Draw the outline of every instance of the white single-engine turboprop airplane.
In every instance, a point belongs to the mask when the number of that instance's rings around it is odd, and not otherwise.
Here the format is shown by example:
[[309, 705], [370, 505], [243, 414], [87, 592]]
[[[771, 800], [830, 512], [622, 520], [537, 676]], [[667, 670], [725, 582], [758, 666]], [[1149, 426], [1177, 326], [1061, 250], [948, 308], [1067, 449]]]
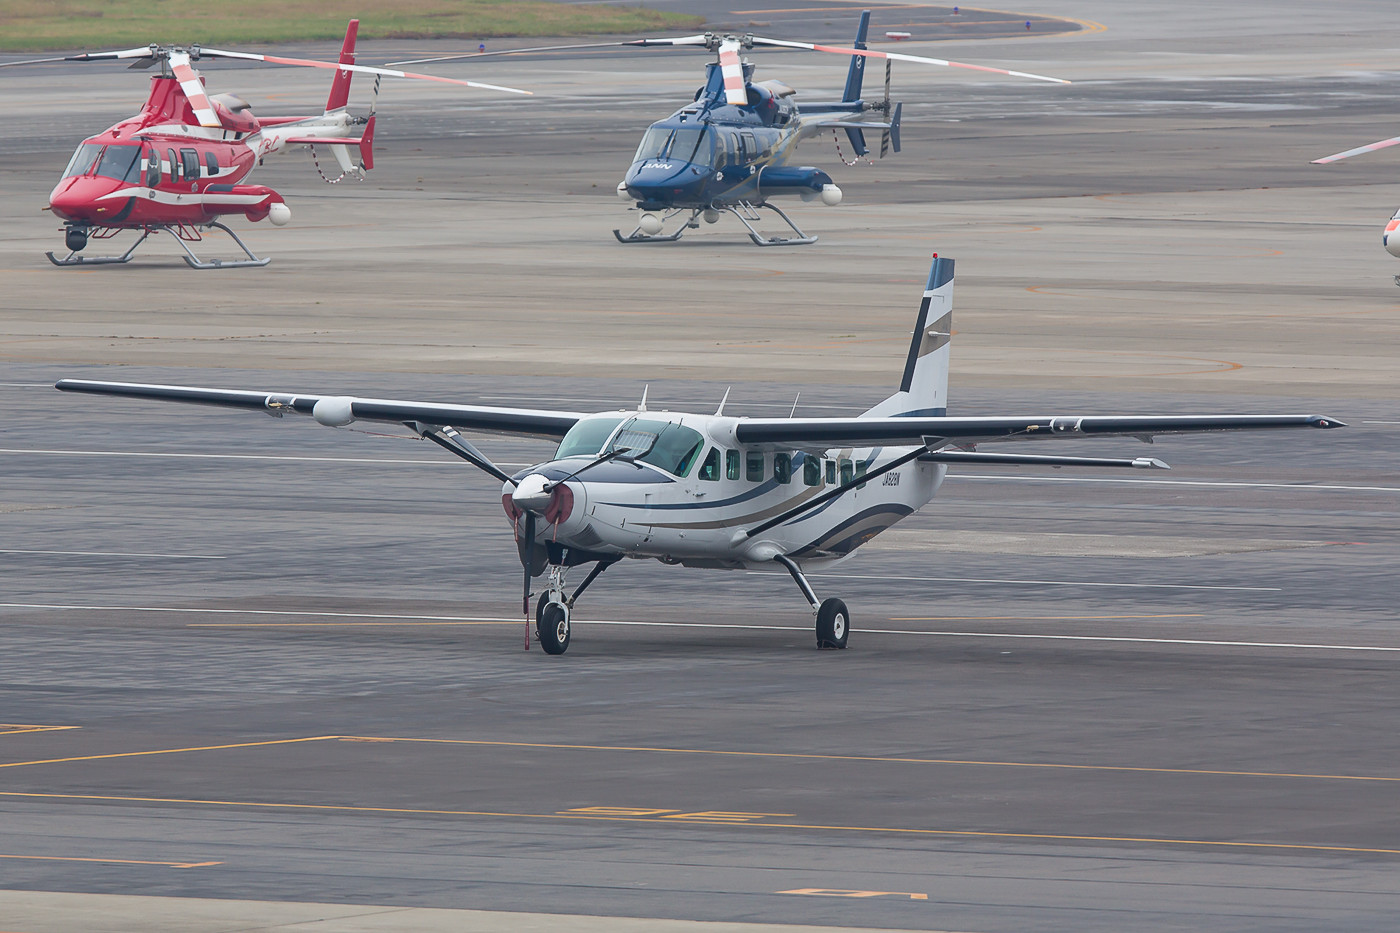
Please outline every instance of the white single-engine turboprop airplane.
[[[898, 392], [856, 418], [751, 418], [712, 414], [647, 411], [644, 401], [636, 410], [590, 413], [64, 379], [55, 384], [60, 390], [235, 407], [265, 412], [310, 415], [324, 426], [343, 427], [359, 421], [399, 423], [502, 481], [502, 499], [524, 567], [524, 612], [528, 623], [531, 579], [545, 573], [548, 582], [536, 605], [535, 634], [547, 654], [563, 654], [570, 641], [570, 614], [576, 599], [601, 572], [625, 556], [705, 568], [759, 568], [779, 564], [788, 570], [815, 612], [817, 647], [845, 648], [850, 628], [848, 609], [840, 599], [818, 599], [803, 570], [837, 561], [934, 498], [950, 463], [1168, 468], [1156, 458], [1106, 459], [974, 451], [975, 443], [1116, 435], [1149, 441], [1153, 435], [1234, 430], [1345, 426], [1332, 418], [1316, 415], [947, 417], [946, 410], [954, 262], [935, 256]], [[552, 459], [509, 476], [460, 434], [458, 430], [560, 439]], [[572, 594], [563, 585], [566, 569], [588, 562], [596, 565]]]

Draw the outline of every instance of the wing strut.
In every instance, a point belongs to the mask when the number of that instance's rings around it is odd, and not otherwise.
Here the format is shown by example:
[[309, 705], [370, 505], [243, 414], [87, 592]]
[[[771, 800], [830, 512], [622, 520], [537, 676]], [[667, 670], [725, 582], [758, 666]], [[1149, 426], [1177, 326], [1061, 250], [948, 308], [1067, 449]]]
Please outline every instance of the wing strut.
[[406, 426], [422, 437], [463, 459], [495, 478], [512, 485], [518, 485], [515, 480], [489, 460], [485, 455], [450, 426], [427, 425], [420, 422], [406, 422]]

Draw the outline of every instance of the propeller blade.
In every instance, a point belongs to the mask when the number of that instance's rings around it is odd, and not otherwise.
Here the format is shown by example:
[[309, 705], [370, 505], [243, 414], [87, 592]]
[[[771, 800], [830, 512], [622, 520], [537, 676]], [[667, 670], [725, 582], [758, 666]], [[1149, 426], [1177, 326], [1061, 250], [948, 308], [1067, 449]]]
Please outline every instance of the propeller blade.
[[744, 79], [743, 69], [739, 54], [741, 46], [739, 40], [733, 37], [726, 37], [720, 44], [718, 55], [725, 91], [727, 104], [741, 106], [748, 104], [748, 97]]
[[1400, 137], [1392, 138], [1358, 147], [1319, 159], [1313, 160], [1311, 164], [1325, 164], [1345, 159], [1350, 157], [1400, 144]]
[[293, 58], [213, 49], [201, 48], [198, 53], [202, 57], [222, 57], [304, 67], [313, 67], [420, 80], [424, 80], [532, 96], [531, 91], [473, 81], [455, 79], [369, 66]]
[[221, 127], [221, 122], [213, 109], [213, 105], [205, 93], [203, 84], [190, 63], [189, 53], [182, 51], [172, 51], [169, 55], [169, 63], [172, 71], [186, 97], [189, 101], [196, 117], [203, 127]]
[[757, 37], [752, 37], [752, 44], [756, 46], [760, 45], [811, 50], [831, 53], [906, 61], [1006, 75], [1062, 84], [1070, 84], [1068, 80], [1029, 73], [932, 58], [897, 53], [828, 46]]
[[522, 553], [523, 575], [523, 591], [522, 610], [528, 620], [529, 612], [530, 582], [532, 577], [533, 551], [535, 543], [536, 519], [534, 512], [526, 510], [524, 514], [525, 525], [524, 540], [524, 545]]
[[610, 451], [598, 457], [587, 464], [559, 479], [548, 484], [544, 487], [545, 491], [552, 491], [559, 486], [588, 470], [617, 458], [632, 453], [631, 448], [621, 447]]

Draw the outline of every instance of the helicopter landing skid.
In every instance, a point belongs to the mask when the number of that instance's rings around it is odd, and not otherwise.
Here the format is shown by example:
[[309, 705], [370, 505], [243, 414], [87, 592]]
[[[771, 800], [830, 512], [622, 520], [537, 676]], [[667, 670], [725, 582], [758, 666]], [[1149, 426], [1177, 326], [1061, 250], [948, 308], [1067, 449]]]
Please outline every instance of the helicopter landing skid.
[[[817, 241], [818, 237], [806, 235], [778, 206], [766, 203], [753, 204], [749, 202], [741, 202], [735, 207], [721, 207], [716, 209], [734, 214], [748, 230], [751, 239], [757, 246], [807, 245]], [[777, 214], [795, 233], [796, 237], [764, 237], [752, 224], [760, 219], [759, 208], [766, 208]]]
[[191, 268], [200, 269], [259, 267], [268, 265], [272, 259], [256, 257], [238, 235], [221, 222], [211, 222], [207, 227], [220, 229], [231, 237], [248, 258], [244, 260], [201, 260], [190, 248], [187, 241], [196, 241], [202, 238], [198, 231], [184, 226], [154, 225], [143, 229], [141, 235], [124, 254], [118, 256], [96, 257], [82, 257], [74, 250], [61, 260], [52, 251], [45, 253], [50, 261], [56, 266], [73, 266], [128, 263], [136, 250], [152, 232], [162, 231], [171, 235], [181, 247], [186, 255], [182, 257]]
[[[698, 229], [699, 225], [696, 219], [700, 214], [702, 209], [691, 209], [690, 217], [673, 234], [643, 234], [640, 223], [628, 236], [624, 237], [617, 228], [612, 231], [619, 243], [668, 242], [679, 240], [687, 229]], [[664, 227], [665, 222], [678, 214], [684, 212], [685, 208], [679, 208], [666, 214], [662, 221]]]

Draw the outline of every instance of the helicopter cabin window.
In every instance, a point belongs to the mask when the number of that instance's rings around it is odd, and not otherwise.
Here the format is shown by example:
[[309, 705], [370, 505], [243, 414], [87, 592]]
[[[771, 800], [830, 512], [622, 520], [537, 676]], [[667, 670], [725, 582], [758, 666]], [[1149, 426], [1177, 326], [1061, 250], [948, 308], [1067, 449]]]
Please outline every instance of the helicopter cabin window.
[[851, 482], [854, 478], [854, 470], [852, 462], [848, 459], [844, 458], [839, 461], [839, 469], [841, 484], [845, 485]]
[[741, 457], [739, 452], [735, 450], [726, 450], [726, 478], [729, 480], [739, 480], [741, 477]]
[[829, 460], [824, 461], [825, 467], [826, 483], [829, 485], [835, 485], [837, 479], [836, 472], [836, 465], [835, 461]]
[[821, 484], [821, 461], [809, 455], [805, 455], [803, 462], [803, 481], [806, 486], [817, 486]]
[[759, 150], [753, 133], [746, 131], [741, 134], [741, 154], [745, 160], [756, 158], [759, 154]]
[[217, 157], [215, 153], [208, 150], [205, 154], [205, 166], [209, 177], [218, 176], [219, 170], [219, 165]]
[[95, 168], [95, 175], [129, 182], [135, 184], [140, 182], [141, 176], [140, 158], [141, 146], [133, 145], [110, 145], [105, 148]]
[[776, 453], [774, 456], [774, 465], [773, 476], [776, 481], [781, 484], [787, 484], [791, 482], [792, 476], [792, 468], [791, 455], [786, 453]]
[[103, 149], [102, 144], [84, 143], [78, 147], [65, 170], [63, 177], [71, 177], [87, 175], [97, 163]]
[[604, 445], [624, 419], [620, 417], [582, 418], [567, 432], [555, 454], [556, 460], [580, 456], [592, 457], [597, 455]]
[[171, 148], [166, 151], [169, 168], [169, 175], [171, 183], [180, 181], [180, 165], [177, 159], [175, 150]]
[[147, 162], [145, 180], [145, 186], [152, 188], [158, 186], [161, 180], [162, 173], [161, 158], [158, 149], [150, 148], [147, 152]]
[[184, 178], [191, 181], [196, 180], [200, 177], [200, 165], [198, 152], [192, 148], [183, 148], [180, 150]]
[[746, 453], [746, 479], [751, 482], [761, 482], [764, 478], [765, 471], [764, 468], [764, 454], [760, 451], [750, 451]]
[[711, 481], [718, 481], [720, 477], [720, 448], [711, 448], [702, 464], [698, 477], [700, 480]]

